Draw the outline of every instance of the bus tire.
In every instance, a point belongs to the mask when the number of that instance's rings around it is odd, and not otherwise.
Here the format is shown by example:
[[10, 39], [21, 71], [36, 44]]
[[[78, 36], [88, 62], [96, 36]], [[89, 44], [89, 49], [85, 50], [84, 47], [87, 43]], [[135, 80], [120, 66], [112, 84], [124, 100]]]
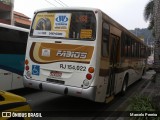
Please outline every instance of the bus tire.
[[126, 92], [127, 88], [128, 79], [128, 75], [125, 75], [122, 87], [121, 91], [121, 95], [124, 96]]

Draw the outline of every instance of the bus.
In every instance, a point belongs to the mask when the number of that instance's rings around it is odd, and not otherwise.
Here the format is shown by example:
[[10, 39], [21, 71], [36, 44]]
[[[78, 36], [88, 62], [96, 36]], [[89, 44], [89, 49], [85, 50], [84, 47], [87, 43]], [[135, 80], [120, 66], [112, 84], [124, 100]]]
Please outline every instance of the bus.
[[33, 19], [28, 39], [25, 61], [24, 80], [24, 86], [65, 95], [74, 96], [84, 98], [92, 101], [99, 102], [108, 102], [112, 100], [118, 92], [124, 94], [126, 91], [128, 86], [135, 82], [137, 80], [141, 78], [145, 71], [146, 59], [147, 45], [143, 43], [143, 41], [138, 38], [102, 11], [98, 9], [94, 8], [56, 8], [54, 9], [49, 9], [37, 10], [34, 14], [34, 19]]
[[29, 30], [27, 29], [22, 28], [0, 23], [0, 89], [3, 90], [11, 90], [15, 89], [22, 88], [24, 87], [23, 82], [23, 73], [24, 69], [25, 53], [26, 49], [27, 41]]

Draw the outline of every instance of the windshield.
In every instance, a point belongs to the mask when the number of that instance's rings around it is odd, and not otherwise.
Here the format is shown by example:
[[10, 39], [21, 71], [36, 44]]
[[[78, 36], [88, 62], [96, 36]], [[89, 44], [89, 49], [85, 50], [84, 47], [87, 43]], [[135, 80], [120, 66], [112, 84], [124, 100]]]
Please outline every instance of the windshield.
[[84, 40], [94, 40], [96, 36], [96, 19], [94, 13], [90, 11], [50, 11], [48, 12], [40, 12], [36, 14], [32, 27], [31, 34], [29, 35], [36, 37], [42, 37], [59, 38]]

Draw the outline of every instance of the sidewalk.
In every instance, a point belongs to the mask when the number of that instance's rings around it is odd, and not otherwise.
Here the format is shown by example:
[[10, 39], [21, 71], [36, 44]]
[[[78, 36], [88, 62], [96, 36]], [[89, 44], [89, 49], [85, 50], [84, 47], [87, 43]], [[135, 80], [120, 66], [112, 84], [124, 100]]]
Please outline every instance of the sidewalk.
[[154, 90], [153, 97], [152, 97], [154, 102], [158, 108], [159, 112], [160, 110], [160, 73], [157, 73], [156, 76], [155, 82], [155, 86]]
[[158, 76], [157, 77], [157, 73], [153, 70], [149, 70], [151, 71], [147, 71], [146, 74], [141, 78], [145, 80], [149, 80], [149, 82], [148, 83], [140, 93], [140, 95], [144, 95], [149, 97], [153, 97], [154, 91], [155, 93], [155, 88], [156, 84], [155, 84], [157, 80], [156, 80]]
[[160, 111], [160, 73], [157, 73], [153, 70], [149, 70], [151, 71], [147, 71], [146, 73], [142, 78], [142, 79], [149, 80], [148, 84], [146, 85], [144, 89], [140, 92], [140, 95], [143, 95], [149, 97], [153, 102], [155, 107]]
[[151, 75], [153, 75], [150, 82], [146, 86], [141, 93], [143, 95], [147, 96], [151, 98], [155, 106], [160, 110], [160, 73], [156, 73], [154, 76], [154, 70], [153, 72], [152, 70]]

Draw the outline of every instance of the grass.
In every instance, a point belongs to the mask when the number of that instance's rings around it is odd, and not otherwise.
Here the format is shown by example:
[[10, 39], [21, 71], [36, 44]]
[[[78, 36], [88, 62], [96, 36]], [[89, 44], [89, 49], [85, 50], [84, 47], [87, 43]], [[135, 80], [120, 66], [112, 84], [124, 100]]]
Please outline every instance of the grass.
[[153, 117], [146, 115], [145, 114], [146, 113], [155, 113], [155, 114], [159, 113], [160, 116], [160, 114], [158, 110], [155, 106], [155, 102], [154, 104], [153, 102], [149, 97], [141, 95], [135, 95], [135, 96], [131, 98], [130, 102], [130, 106], [129, 111], [132, 111], [136, 113], [140, 113], [144, 114], [144, 115], [145, 116], [140, 116], [130, 117], [130, 119], [135, 120], [160, 120], [160, 117], [154, 117], [153, 115]]

